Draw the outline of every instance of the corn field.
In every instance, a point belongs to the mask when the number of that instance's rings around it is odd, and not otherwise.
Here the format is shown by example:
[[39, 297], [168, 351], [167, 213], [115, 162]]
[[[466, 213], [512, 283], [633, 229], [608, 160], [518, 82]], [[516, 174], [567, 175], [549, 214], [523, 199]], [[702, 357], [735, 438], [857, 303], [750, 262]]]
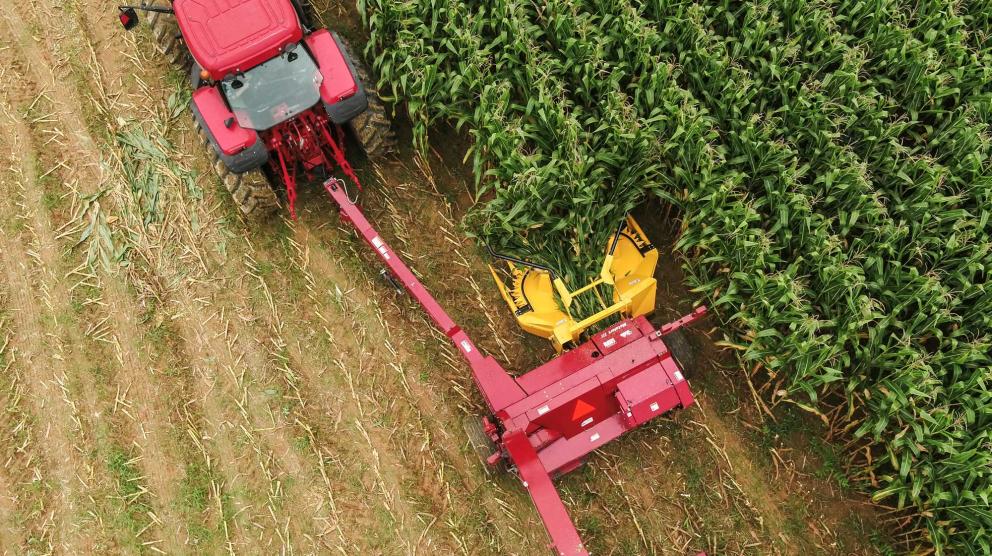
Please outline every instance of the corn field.
[[548, 265], [576, 286], [598, 270], [607, 236], [624, 214], [651, 195], [679, 209], [683, 228], [677, 244], [690, 284], [718, 310], [747, 364], [765, 368], [772, 393], [814, 411], [841, 403], [853, 479], [879, 503], [899, 508], [907, 546], [960, 554], [992, 554], [992, 476], [991, 301], [987, 274], [992, 265], [990, 233], [992, 85], [992, 3], [986, 1], [906, 0], [778, 0], [702, 2], [679, 0], [577, 0], [466, 2], [365, 0], [363, 7], [381, 87], [406, 105], [413, 123], [415, 145], [425, 150], [431, 126], [444, 121], [470, 133], [478, 205], [467, 226], [492, 248]]

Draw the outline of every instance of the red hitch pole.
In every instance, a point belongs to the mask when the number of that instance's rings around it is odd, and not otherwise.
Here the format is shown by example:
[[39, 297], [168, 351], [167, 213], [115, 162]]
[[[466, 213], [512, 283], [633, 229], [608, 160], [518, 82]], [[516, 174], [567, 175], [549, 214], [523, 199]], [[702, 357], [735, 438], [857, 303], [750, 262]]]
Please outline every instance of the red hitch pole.
[[576, 529], [550, 477], [525, 433], [518, 430], [503, 436], [504, 444], [512, 459], [517, 466], [520, 477], [533, 502], [552, 541], [551, 545], [559, 556], [588, 556]]
[[663, 336], [682, 328], [688, 326], [701, 319], [707, 314], [707, 306], [703, 305], [696, 308], [693, 312], [688, 315], [684, 316], [677, 320], [663, 325], [659, 332], [659, 336]]
[[493, 413], [525, 397], [524, 391], [493, 357], [482, 355], [468, 336], [453, 320], [410, 270], [373, 228], [359, 208], [350, 200], [341, 180], [331, 178], [324, 183], [325, 189], [339, 207], [343, 219], [349, 222], [411, 296], [419, 303], [438, 329], [442, 331], [459, 350], [470, 366], [477, 385], [483, 394], [490, 409]]

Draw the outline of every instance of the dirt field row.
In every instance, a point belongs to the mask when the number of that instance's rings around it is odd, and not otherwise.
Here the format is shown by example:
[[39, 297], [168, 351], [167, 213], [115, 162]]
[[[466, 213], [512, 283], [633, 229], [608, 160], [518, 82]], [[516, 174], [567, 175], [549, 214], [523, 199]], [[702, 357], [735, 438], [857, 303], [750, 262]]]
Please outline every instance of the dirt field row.
[[[148, 29], [129, 35], [117, 28], [113, 5], [92, 0], [0, 0], [0, 395], [3, 399], [0, 481], [0, 542], [6, 554], [162, 553], [173, 554], [542, 554], [547, 540], [523, 490], [511, 475], [487, 475], [466, 442], [460, 423], [483, 406], [466, 368], [408, 299], [395, 293], [315, 188], [300, 196], [301, 218], [251, 230], [240, 218], [209, 168], [184, 108], [180, 75], [157, 56]], [[767, 425], [757, 414], [743, 375], [699, 335], [698, 407], [643, 429], [603, 451], [585, 468], [560, 482], [564, 497], [594, 553], [872, 554], [876, 518], [831, 478], [830, 458], [804, 438], [810, 424], [789, 414]], [[484, 263], [456, 224], [467, 208], [465, 175], [457, 163], [463, 141], [452, 135], [426, 169], [408, 152], [378, 168], [357, 160], [366, 188], [363, 199], [371, 218], [481, 346], [521, 370], [550, 356], [548, 348], [517, 333], [487, 278]], [[692, 298], [674, 284], [662, 296], [661, 317], [689, 307]], [[352, 10], [336, 6], [332, 15], [358, 40]], [[666, 226], [647, 231], [666, 246]], [[679, 279], [671, 261], [663, 270], [665, 280]]]

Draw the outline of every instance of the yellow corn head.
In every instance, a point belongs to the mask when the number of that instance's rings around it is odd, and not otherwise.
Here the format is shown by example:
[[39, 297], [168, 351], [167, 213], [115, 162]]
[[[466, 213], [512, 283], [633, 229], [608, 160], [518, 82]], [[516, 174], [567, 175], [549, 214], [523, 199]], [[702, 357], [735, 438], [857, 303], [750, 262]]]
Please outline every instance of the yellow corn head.
[[[628, 215], [623, 226], [609, 240], [603, 265], [599, 278], [576, 290], [568, 290], [560, 278], [555, 277], [550, 270], [517, 260], [506, 260], [509, 279], [505, 281], [494, 267], [490, 269], [503, 298], [514, 313], [519, 325], [527, 332], [550, 340], [559, 353], [570, 343], [578, 343], [584, 331], [604, 319], [616, 314], [630, 318], [653, 312], [657, 285], [654, 274], [658, 259], [658, 251], [647, 239], [634, 219]], [[575, 298], [582, 295], [595, 295], [602, 310], [580, 321], [576, 321], [569, 310]], [[612, 300], [605, 300], [599, 287], [604, 284], [613, 285]]]

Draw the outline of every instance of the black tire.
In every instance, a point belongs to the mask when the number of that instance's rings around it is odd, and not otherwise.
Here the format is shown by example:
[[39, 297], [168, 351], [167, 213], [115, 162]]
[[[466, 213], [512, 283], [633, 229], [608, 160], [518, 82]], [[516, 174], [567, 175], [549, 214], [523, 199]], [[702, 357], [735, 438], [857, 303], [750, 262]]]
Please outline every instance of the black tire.
[[210, 155], [213, 169], [229, 192], [242, 214], [250, 221], [259, 223], [270, 219], [280, 210], [280, 203], [269, 179], [261, 168], [238, 174], [231, 172], [219, 157], [211, 144], [205, 132], [194, 119], [194, 123], [203, 146]]
[[359, 79], [364, 87], [368, 103], [368, 107], [366, 111], [352, 119], [347, 124], [358, 143], [369, 158], [377, 158], [385, 156], [396, 150], [397, 141], [387, 116], [385, 107], [377, 92], [375, 84], [370, 78], [370, 74], [362, 59], [355, 57], [353, 53], [358, 51], [351, 48], [350, 44], [342, 38], [342, 42], [345, 47], [345, 53], [351, 60]]
[[696, 364], [695, 350], [690, 343], [683, 330], [680, 329], [663, 336], [662, 339], [671, 352], [686, 378], [690, 377], [694, 374], [695, 362]]
[[316, 15], [314, 8], [309, 0], [291, 0], [291, 2], [298, 15], [301, 24], [308, 33], [315, 29], [315, 22], [319, 21]]
[[203, 82], [201, 75], [202, 69], [199, 64], [191, 60], [189, 72], [189, 77], [191, 89], [195, 91], [200, 87]]
[[[270, 219], [280, 208], [279, 200], [269, 180], [261, 168], [238, 174], [232, 172], [222, 161], [195, 117], [191, 117], [203, 146], [209, 154], [213, 169], [228, 190], [242, 214], [250, 221], [259, 222]], [[154, 12], [150, 12], [149, 20], [157, 49], [173, 64], [188, 72], [192, 88], [195, 90], [200, 84], [200, 68], [193, 60], [180, 36], [178, 25], [173, 15]], [[151, 4], [170, 5], [160, 1]]]
[[261, 222], [270, 219], [280, 211], [279, 201], [268, 177], [262, 169], [258, 169], [240, 174], [228, 173], [223, 179], [225, 186], [231, 194], [235, 202], [245, 217], [254, 222]]
[[463, 418], [463, 425], [469, 444], [480, 460], [487, 474], [492, 473], [493, 468], [486, 459], [498, 450], [496, 446], [485, 432], [483, 427], [482, 420], [476, 415], [469, 415]]
[[[148, 17], [157, 50], [163, 54], [170, 63], [177, 65], [182, 69], [187, 69], [192, 63], [192, 58], [182, 41], [179, 29], [174, 15], [155, 12], [150, 12]], [[157, 0], [149, 5], [163, 7], [171, 7], [170, 3]]]

